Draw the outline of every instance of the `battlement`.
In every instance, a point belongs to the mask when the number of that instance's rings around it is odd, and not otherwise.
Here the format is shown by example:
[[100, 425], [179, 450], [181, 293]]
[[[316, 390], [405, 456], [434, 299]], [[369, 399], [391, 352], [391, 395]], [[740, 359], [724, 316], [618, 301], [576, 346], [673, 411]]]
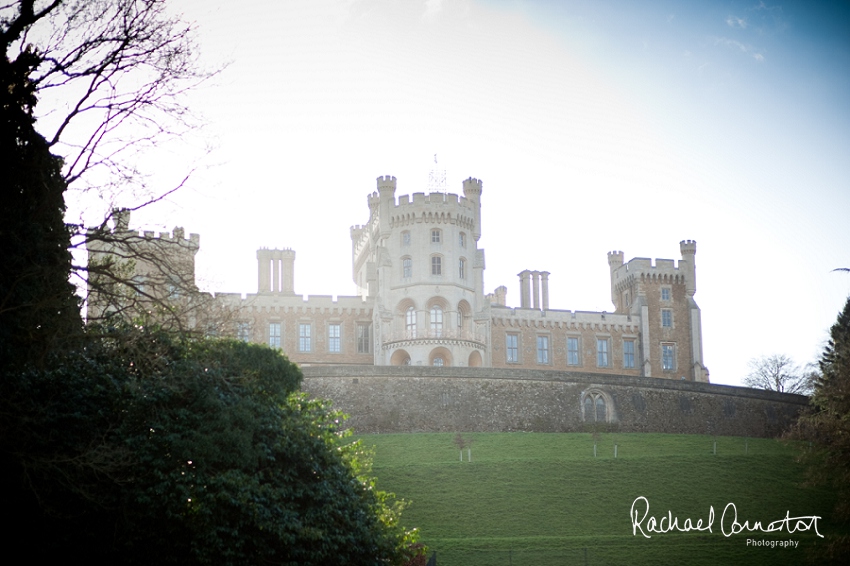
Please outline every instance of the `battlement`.
[[680, 249], [682, 256], [691, 255], [696, 255], [696, 246], [697, 242], [694, 240], [682, 240], [680, 243]]
[[669, 259], [633, 258], [622, 267], [629, 273], [653, 273], [674, 274], [679, 273], [679, 266], [675, 260]]
[[185, 250], [197, 253], [200, 246], [200, 235], [196, 233], [190, 233], [188, 238], [185, 237], [185, 230], [181, 227], [176, 227], [170, 232], [156, 232], [152, 230], [146, 230], [142, 231], [129, 229], [131, 210], [115, 208], [110, 215], [113, 222], [113, 229], [105, 231], [114, 237], [98, 239], [97, 235], [105, 233], [98, 229], [89, 229], [90, 241], [89, 247], [92, 251], [104, 245], [111, 246], [137, 246], [144, 243], [156, 244], [160, 242], [165, 245], [174, 244]]
[[475, 200], [481, 195], [483, 188], [483, 183], [481, 180], [474, 178], [470, 177], [463, 181], [463, 189], [464, 195], [468, 198]]

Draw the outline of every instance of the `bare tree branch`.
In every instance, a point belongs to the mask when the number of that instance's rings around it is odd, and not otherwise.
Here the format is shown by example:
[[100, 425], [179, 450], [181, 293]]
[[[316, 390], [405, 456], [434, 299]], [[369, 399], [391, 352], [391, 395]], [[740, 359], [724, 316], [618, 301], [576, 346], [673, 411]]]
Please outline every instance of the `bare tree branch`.
[[791, 358], [782, 354], [760, 357], [749, 362], [750, 372], [744, 379], [744, 384], [750, 387], [788, 393], [807, 394], [811, 392], [813, 383], [811, 371], [805, 371], [795, 364]]

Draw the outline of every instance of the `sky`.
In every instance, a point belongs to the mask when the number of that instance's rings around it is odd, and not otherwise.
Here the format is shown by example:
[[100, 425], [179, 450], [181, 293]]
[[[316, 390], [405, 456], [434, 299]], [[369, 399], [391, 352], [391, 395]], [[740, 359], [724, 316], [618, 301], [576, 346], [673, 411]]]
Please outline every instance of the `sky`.
[[486, 249], [485, 293], [506, 284], [509, 306], [519, 306], [518, 272], [527, 269], [549, 271], [551, 308], [612, 312], [607, 251], [622, 250], [626, 257], [679, 258], [679, 240], [696, 239], [697, 301], [702, 310], [704, 359], [714, 383], [740, 385], [752, 358], [783, 353], [801, 364], [815, 361], [850, 291], [850, 273], [831, 271], [850, 263], [850, 3], [662, 1], [343, 0], [275, 1], [178, 0], [171, 8], [196, 26], [203, 66], [222, 71], [187, 99], [205, 124], [181, 149], [163, 148], [145, 160], [164, 192], [191, 167], [196, 168], [185, 187], [166, 200], [136, 213], [131, 226], [164, 231], [179, 226], [202, 235], [197, 262], [198, 283], [208, 291], [256, 293], [256, 248], [289, 247], [296, 251], [295, 291], [302, 294], [352, 295], [350, 226], [368, 222], [367, 198], [380, 174], [398, 177], [398, 195], [425, 191], [433, 167], [446, 171], [448, 192], [460, 193], [463, 178], [483, 180], [481, 248]]

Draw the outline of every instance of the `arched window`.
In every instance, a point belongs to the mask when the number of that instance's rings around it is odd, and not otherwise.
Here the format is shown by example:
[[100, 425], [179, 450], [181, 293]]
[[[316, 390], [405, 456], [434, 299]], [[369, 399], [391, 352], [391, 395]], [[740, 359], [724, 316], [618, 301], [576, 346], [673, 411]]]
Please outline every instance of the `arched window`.
[[605, 392], [594, 389], [583, 393], [581, 404], [584, 421], [590, 423], [594, 422], [599, 423], [615, 422], [616, 418], [611, 398]]
[[438, 337], [442, 336], [443, 324], [443, 311], [440, 306], [434, 305], [430, 311], [430, 323], [431, 335]]
[[460, 232], [459, 235], [459, 245], [464, 248], [466, 247], [466, 235], [464, 232]]
[[405, 316], [405, 326], [406, 332], [408, 337], [415, 337], [416, 333], [416, 312], [413, 306], [412, 306], [407, 309]]

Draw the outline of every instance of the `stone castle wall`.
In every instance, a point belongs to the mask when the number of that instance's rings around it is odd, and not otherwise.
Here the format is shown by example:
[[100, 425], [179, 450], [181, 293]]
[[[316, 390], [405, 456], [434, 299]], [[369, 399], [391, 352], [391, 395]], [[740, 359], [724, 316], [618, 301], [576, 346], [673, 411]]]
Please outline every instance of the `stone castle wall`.
[[358, 433], [423, 432], [507, 432], [511, 431], [566, 432], [585, 431], [596, 423], [592, 415], [583, 415], [583, 401], [588, 396], [605, 398], [608, 412], [602, 428], [627, 432], [649, 432], [764, 437], [780, 435], [809, 401], [805, 396], [686, 381], [630, 376], [615, 376], [572, 372], [475, 368], [313, 366], [302, 368], [305, 378], [302, 388], [312, 396], [332, 399], [335, 407], [350, 415], [348, 423]]

